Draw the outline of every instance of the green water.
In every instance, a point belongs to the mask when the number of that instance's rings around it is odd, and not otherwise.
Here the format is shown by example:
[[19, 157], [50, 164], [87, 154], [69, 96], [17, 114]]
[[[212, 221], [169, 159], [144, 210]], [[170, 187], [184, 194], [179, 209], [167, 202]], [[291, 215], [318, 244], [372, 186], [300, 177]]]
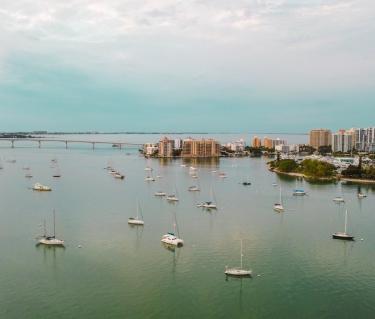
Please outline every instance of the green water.
[[[336, 184], [319, 185], [297, 182], [298, 188], [303, 187], [309, 194], [305, 197], [292, 197], [292, 191], [296, 185], [295, 179], [281, 179], [268, 171], [264, 159], [226, 159], [197, 163], [199, 180], [192, 179], [179, 160], [162, 162], [140, 158], [135, 150], [125, 151], [106, 149], [92, 150], [84, 146], [72, 150], [57, 148], [30, 148], [0, 149], [4, 169], [0, 171], [0, 318], [222, 318], [375, 318], [375, 190], [361, 188], [369, 196], [362, 200], [356, 198], [357, 187]], [[35, 247], [36, 237], [42, 232], [41, 223], [46, 218], [48, 228], [52, 229], [52, 209], [56, 210], [56, 235], [66, 241], [66, 249]], [[239, 238], [244, 238], [244, 265], [252, 269], [255, 275], [250, 279], [227, 279], [224, 274], [225, 265], [239, 266]], [[335, 204], [332, 199], [343, 192], [349, 214], [349, 231], [356, 236], [356, 242], [343, 242], [331, 239], [331, 233], [343, 230], [344, 206]], [[181, 237], [185, 240], [185, 246], [174, 251], [166, 249], [160, 242], [161, 236], [173, 228], [173, 215], [176, 214]], [[135, 215], [137, 199], [141, 202], [145, 223], [144, 228], [128, 227], [127, 218]], [[218, 211], [205, 212], [195, 206], [197, 202], [211, 199], [211, 188], [217, 200]], [[155, 191], [163, 190], [169, 193], [176, 190], [180, 199], [180, 203], [172, 204], [153, 196]], [[275, 182], [282, 184], [285, 213], [275, 213], [272, 208], [278, 197], [278, 188], [271, 185]], [[109, 162], [126, 175], [125, 181], [116, 180], [103, 169]], [[144, 169], [148, 164], [154, 168], [154, 176], [159, 174], [164, 177], [151, 184], [144, 181], [145, 173]], [[37, 181], [54, 188], [51, 193], [38, 193], [28, 189]], [[52, 179], [51, 159], [55, 156], [58, 160], [62, 178]], [[198, 182], [202, 192], [189, 193], [186, 188]], [[24, 165], [31, 166], [32, 180], [25, 178]], [[228, 178], [220, 179], [212, 170], [227, 172]], [[247, 188], [239, 183], [249, 178], [253, 184]], [[18, 161], [13, 164], [6, 161], [13, 158]]]

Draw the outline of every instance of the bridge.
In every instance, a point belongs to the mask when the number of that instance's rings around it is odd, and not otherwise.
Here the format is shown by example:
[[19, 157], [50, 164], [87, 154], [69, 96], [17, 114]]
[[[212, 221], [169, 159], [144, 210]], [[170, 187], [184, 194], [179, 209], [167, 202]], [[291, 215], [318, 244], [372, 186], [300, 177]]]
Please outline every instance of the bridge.
[[73, 143], [88, 144], [92, 146], [94, 150], [96, 145], [110, 145], [113, 147], [117, 147], [121, 149], [127, 146], [133, 147], [137, 146], [138, 147], [144, 145], [139, 143], [119, 142], [105, 141], [83, 140], [56, 139], [34, 138], [0, 138], [0, 142], [2, 141], [6, 141], [10, 143], [11, 148], [14, 148], [16, 142], [30, 142], [37, 143], [39, 149], [42, 147], [42, 143], [61, 143], [65, 144], [65, 148], [68, 149], [68, 145]]

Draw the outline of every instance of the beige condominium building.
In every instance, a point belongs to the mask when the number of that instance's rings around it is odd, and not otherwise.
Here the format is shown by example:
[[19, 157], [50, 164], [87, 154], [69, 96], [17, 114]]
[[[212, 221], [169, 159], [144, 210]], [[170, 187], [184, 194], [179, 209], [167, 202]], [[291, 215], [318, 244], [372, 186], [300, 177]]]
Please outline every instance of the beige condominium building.
[[328, 146], [332, 145], [332, 134], [330, 130], [328, 129], [314, 129], [310, 131], [310, 146], [315, 147], [313, 148], [317, 149], [321, 146]]
[[185, 157], [218, 157], [220, 154], [220, 145], [216, 140], [212, 139], [203, 139], [199, 140], [191, 139], [187, 139], [183, 141], [182, 156]]
[[174, 140], [170, 139], [169, 139], [166, 137], [165, 137], [159, 141], [158, 148], [158, 153], [159, 157], [173, 157], [174, 144]]
[[262, 144], [261, 141], [261, 140], [258, 136], [254, 136], [252, 140], [252, 147], [256, 148], [260, 148]]

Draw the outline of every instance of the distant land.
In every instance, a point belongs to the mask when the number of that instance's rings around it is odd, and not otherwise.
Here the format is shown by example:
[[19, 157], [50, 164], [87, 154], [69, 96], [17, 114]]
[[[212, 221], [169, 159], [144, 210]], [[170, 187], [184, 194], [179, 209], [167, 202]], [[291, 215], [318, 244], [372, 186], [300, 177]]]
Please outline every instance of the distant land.
[[106, 135], [120, 134], [135, 135], [168, 135], [187, 135], [192, 134], [196, 135], [199, 134], [203, 135], [216, 134], [252, 134], [250, 135], [256, 134], [263, 135], [267, 134], [278, 135], [308, 135], [308, 133], [294, 132], [163, 132], [165, 131], [157, 132], [125, 132], [101, 132], [95, 131], [79, 132], [81, 131], [73, 132], [59, 132], [37, 131], [23, 132], [0, 132], [0, 138], [28, 137], [29, 138], [35, 135], [99, 135], [97, 134]]

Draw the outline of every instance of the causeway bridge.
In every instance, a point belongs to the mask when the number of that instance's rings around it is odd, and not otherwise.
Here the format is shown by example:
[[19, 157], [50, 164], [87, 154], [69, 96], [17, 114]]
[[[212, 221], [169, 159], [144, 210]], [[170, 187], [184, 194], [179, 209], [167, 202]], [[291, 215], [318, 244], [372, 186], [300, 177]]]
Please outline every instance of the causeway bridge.
[[94, 150], [96, 145], [110, 145], [117, 148], [121, 149], [127, 147], [139, 147], [144, 144], [138, 143], [125, 142], [121, 141], [120, 142], [116, 141], [107, 141], [85, 140], [80, 140], [60, 139], [56, 139], [40, 138], [37, 137], [33, 138], [0, 138], [0, 142], [9, 142], [9, 146], [12, 148], [15, 148], [16, 143], [20, 142], [24, 143], [25, 142], [35, 143], [40, 149], [42, 146], [42, 144], [49, 143], [62, 143], [67, 150], [69, 145], [74, 144], [89, 144]]

